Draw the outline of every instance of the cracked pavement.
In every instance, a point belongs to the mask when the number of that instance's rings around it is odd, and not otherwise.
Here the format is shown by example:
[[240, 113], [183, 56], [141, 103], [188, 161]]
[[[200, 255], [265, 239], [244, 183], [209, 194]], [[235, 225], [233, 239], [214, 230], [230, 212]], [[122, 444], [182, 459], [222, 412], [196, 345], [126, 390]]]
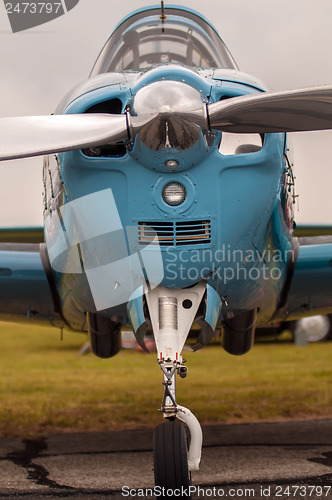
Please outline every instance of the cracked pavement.
[[[332, 498], [332, 419], [320, 419], [310, 421], [207, 426], [203, 428], [204, 440], [201, 469], [192, 476], [193, 485], [222, 491], [225, 497], [231, 497], [234, 491], [238, 492], [237, 498], [248, 496], [246, 490], [256, 491], [254, 498]], [[67, 498], [84, 499], [125, 498], [122, 494], [122, 487], [126, 485], [131, 488], [152, 488], [154, 483], [152, 465], [152, 429], [51, 435], [39, 440], [0, 439], [0, 499], [23, 498], [37, 500], [42, 499]], [[317, 494], [316, 486], [325, 487], [321, 495]], [[191, 498], [206, 498], [198, 493]], [[302, 490], [295, 491], [295, 486], [302, 486]]]

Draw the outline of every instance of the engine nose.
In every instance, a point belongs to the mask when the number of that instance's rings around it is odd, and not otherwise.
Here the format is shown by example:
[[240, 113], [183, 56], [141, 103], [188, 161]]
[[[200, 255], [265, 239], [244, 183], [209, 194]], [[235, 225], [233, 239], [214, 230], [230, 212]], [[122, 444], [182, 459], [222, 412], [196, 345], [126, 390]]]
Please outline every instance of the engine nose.
[[143, 87], [136, 93], [130, 113], [139, 117], [148, 116], [152, 117], [137, 135], [137, 144], [135, 150], [135, 154], [139, 161], [150, 168], [152, 162], [155, 169], [156, 163], [171, 168], [187, 169], [195, 164], [207, 154], [206, 143], [204, 135], [208, 128], [206, 108], [201, 95], [196, 89], [185, 83], [176, 81], [162, 80]]
[[138, 116], [143, 115], [150, 115], [155, 117], [140, 131], [140, 139], [148, 148], [154, 151], [173, 148], [180, 151], [188, 149], [194, 146], [199, 139], [200, 125], [207, 126], [204, 116], [204, 104], [198, 91], [189, 85], [184, 83], [173, 81], [158, 81], [140, 89], [135, 96], [133, 110]]

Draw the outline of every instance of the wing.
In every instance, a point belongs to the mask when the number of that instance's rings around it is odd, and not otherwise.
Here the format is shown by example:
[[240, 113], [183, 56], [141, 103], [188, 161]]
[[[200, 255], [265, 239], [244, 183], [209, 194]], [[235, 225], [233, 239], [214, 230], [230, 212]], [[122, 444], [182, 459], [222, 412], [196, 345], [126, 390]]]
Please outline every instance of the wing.
[[300, 244], [299, 253], [294, 272], [290, 285], [286, 303], [278, 313], [276, 320], [293, 320], [301, 318], [301, 317], [332, 313], [332, 235], [325, 235], [319, 236], [310, 236], [299, 238]]
[[[332, 226], [330, 225], [325, 225], [323, 224], [319, 225], [301, 224], [297, 224], [294, 232], [294, 236], [299, 237], [308, 237], [327, 236], [332, 235]], [[316, 241], [317, 244], [320, 241]]]
[[9, 227], [7, 228], [0, 228], [0, 243], [44, 243], [44, 232], [43, 227]]
[[[64, 326], [64, 322], [61, 316], [61, 309], [54, 284], [50, 266], [44, 244], [24, 243], [0, 243], [0, 320], [7, 321], [23, 321], [37, 323], [46, 323], [60, 327]], [[36, 237], [36, 232], [30, 234]], [[37, 236], [41, 234], [37, 230]], [[16, 233], [13, 231], [12, 236]]]

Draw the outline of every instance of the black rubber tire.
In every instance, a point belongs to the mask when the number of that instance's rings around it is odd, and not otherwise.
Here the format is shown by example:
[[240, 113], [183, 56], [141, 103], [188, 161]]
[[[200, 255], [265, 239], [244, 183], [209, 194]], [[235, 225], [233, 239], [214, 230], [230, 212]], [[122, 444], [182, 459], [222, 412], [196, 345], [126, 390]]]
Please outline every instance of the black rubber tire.
[[188, 470], [187, 449], [187, 438], [184, 426], [177, 421], [169, 421], [160, 425], [155, 429], [153, 439], [154, 472], [155, 480], [155, 485], [165, 489], [162, 497], [169, 498], [192, 498], [189, 496], [176, 494], [179, 492], [175, 492], [174, 496], [167, 494], [167, 490], [178, 490], [182, 491], [182, 488], [188, 491], [189, 487], [191, 483], [190, 474]]
[[113, 357], [118, 353], [121, 347], [121, 324], [113, 321], [106, 317], [93, 313], [87, 313], [87, 319], [88, 323], [90, 344], [92, 352], [98, 357], [104, 359]]

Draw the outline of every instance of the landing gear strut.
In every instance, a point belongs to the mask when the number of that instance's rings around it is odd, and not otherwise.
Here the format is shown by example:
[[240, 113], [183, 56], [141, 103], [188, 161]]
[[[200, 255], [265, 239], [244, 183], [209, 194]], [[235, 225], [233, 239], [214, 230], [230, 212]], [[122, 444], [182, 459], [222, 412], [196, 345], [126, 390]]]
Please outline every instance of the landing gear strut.
[[[175, 490], [188, 490], [191, 483], [191, 471], [198, 470], [201, 457], [202, 439], [202, 431], [199, 423], [195, 416], [186, 408], [178, 405], [176, 402], [175, 379], [176, 372], [183, 379], [187, 373], [187, 368], [182, 361], [172, 362], [168, 360], [160, 359], [159, 363], [164, 375], [164, 395], [161, 410], [165, 418], [169, 421], [160, 425], [155, 429], [153, 445], [154, 457], [154, 465], [155, 485], [162, 487], [169, 492], [166, 496], [171, 497], [171, 492]], [[190, 446], [188, 451], [186, 429], [178, 420], [186, 424], [190, 432]], [[178, 498], [182, 498], [182, 496], [177, 495]]]
[[[202, 432], [200, 424], [194, 415], [188, 409], [177, 404], [175, 378], [177, 374], [184, 379], [187, 374], [187, 369], [182, 358], [181, 353], [189, 331], [194, 320], [206, 289], [206, 284], [203, 282], [187, 290], [158, 287], [146, 293], [147, 304], [149, 309], [158, 355], [158, 362], [164, 377], [164, 394], [161, 409], [163, 416], [169, 421], [158, 426], [154, 433], [154, 463], [155, 485], [165, 489], [165, 496], [172, 497], [172, 491], [177, 498], [182, 498], [178, 491], [174, 493], [174, 490], [187, 490], [184, 497], [189, 498], [188, 489], [191, 483], [191, 472], [199, 469], [202, 444]], [[187, 437], [185, 427], [182, 423], [186, 424], [190, 433], [190, 445], [188, 450], [187, 443]]]
[[[199, 322], [201, 328], [194, 351], [201, 348], [210, 341], [215, 331], [221, 312], [222, 301], [219, 295], [206, 281], [202, 281], [195, 286], [184, 289], [172, 289], [160, 286], [151, 289], [147, 284], [137, 289], [132, 295], [127, 306], [128, 315], [138, 343], [144, 348], [144, 335], [147, 324], [147, 306], [156, 344], [159, 365], [163, 373], [164, 394], [161, 407], [162, 415], [169, 421], [156, 428], [154, 435], [154, 469], [156, 486], [162, 487], [166, 497], [189, 498], [191, 476], [191, 472], [198, 470], [201, 458], [202, 442], [202, 431], [199, 422], [189, 409], [177, 404], [175, 382], [176, 374], [185, 379], [187, 373], [187, 369], [182, 358], [181, 353], [189, 332], [194, 321]], [[190, 444], [188, 450], [186, 436], [186, 426], [190, 435]], [[142, 302], [145, 295], [146, 305]]]

